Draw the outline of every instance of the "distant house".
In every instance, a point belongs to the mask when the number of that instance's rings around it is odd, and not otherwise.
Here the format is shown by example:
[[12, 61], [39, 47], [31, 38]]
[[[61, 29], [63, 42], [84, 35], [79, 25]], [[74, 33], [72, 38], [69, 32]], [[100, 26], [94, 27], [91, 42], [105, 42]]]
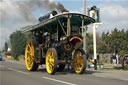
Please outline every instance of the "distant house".
[[7, 52], [10, 52], [11, 50], [12, 49], [8, 47]]

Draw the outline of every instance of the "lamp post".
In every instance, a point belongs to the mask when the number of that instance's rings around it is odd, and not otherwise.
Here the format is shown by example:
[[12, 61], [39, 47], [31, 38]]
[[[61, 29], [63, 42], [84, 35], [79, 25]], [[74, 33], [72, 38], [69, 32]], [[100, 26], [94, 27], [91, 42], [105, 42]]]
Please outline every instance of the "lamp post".
[[[84, 29], [83, 40], [83, 49], [86, 53], [86, 27], [84, 25]], [[87, 15], [86, 14], [86, 0], [83, 0], [83, 14]]]
[[95, 6], [91, 7], [89, 10], [88, 8], [88, 12], [89, 16], [93, 18], [94, 20], [95, 18], [95, 23], [93, 23], [93, 47], [94, 51], [93, 49], [94, 55], [94, 69], [97, 70], [97, 57], [96, 44], [96, 28], [98, 28], [98, 25], [102, 24], [99, 20], [99, 9]]
[[98, 28], [98, 24], [99, 25], [103, 23], [94, 23], [93, 26], [93, 42], [94, 54], [94, 69], [97, 70], [97, 56], [96, 43], [96, 28]]
[[83, 14], [86, 14], [86, 0], [83, 0]]

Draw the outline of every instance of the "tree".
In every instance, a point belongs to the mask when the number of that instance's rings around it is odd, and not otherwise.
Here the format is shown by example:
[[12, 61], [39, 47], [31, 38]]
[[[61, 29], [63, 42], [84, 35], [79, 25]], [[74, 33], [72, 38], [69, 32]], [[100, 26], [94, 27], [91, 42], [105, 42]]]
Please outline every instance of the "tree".
[[[128, 30], [126, 31], [125, 32], [123, 28], [120, 32], [116, 27], [114, 30], [114, 31], [111, 32], [111, 34], [109, 33], [110, 34], [106, 33], [102, 33], [102, 40], [106, 43], [104, 44], [108, 45], [109, 49], [105, 47], [108, 51], [109, 50], [111, 51], [108, 53], [113, 53], [113, 52], [121, 54], [126, 53], [128, 54], [128, 43], [127, 45], [128, 39]], [[105, 52], [107, 52], [106, 50]]]
[[[104, 43], [106, 42], [101, 39], [103, 39], [107, 41], [106, 37], [106, 33], [105, 35], [104, 31], [101, 38], [98, 34], [96, 34], [96, 38], [97, 52], [100, 53], [109, 53], [110, 52], [110, 48], [108, 44]], [[89, 33], [88, 33], [86, 37], [87, 53], [92, 54], [93, 54], [93, 34]]]
[[19, 31], [17, 31], [13, 33], [10, 35], [11, 46], [13, 47], [11, 47], [12, 51], [12, 56], [15, 58], [13, 59], [18, 59], [18, 56], [22, 54], [24, 54], [26, 42], [27, 40], [24, 34]]
[[[97, 47], [97, 52], [100, 53], [109, 53], [110, 52], [110, 48], [108, 44], [105, 43], [102, 39], [103, 36], [101, 37], [97, 34], [96, 38], [97, 40], [96, 39], [97, 43], [96, 41]], [[105, 34], [104, 39], [106, 36]], [[105, 33], [101, 34], [104, 35], [104, 34]], [[108, 41], [107, 40], [107, 42], [108, 42]]]
[[9, 43], [5, 42], [5, 52], [7, 52], [8, 48], [8, 44]]
[[89, 54], [93, 54], [93, 35], [91, 33], [87, 33], [86, 38], [86, 44], [87, 48], [86, 46], [87, 52]]
[[[27, 40], [30, 39], [32, 39], [33, 35], [32, 32], [25, 32], [24, 34]], [[33, 26], [32, 25], [28, 25], [23, 27], [19, 30], [22, 31], [28, 29], [29, 29]]]

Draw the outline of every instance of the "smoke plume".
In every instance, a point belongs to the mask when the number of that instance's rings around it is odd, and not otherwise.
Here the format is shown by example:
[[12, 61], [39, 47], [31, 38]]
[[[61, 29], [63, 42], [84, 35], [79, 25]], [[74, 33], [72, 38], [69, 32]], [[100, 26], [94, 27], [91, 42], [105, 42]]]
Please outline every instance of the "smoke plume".
[[[17, 10], [16, 13], [17, 11], [17, 15], [19, 15], [25, 19], [27, 21], [34, 21], [35, 17], [33, 14], [33, 11], [34, 13], [37, 9], [41, 11], [44, 10], [48, 10], [48, 11], [52, 10], [56, 10], [60, 12], [64, 12], [62, 11], [66, 10], [62, 4], [60, 3], [56, 3], [55, 1], [45, 0], [20, 0], [22, 1], [18, 0], [2, 0], [0, 3], [1, 5], [3, 1], [4, 4], [5, 3], [4, 5], [8, 5], [9, 4], [4, 2], [8, 2], [7, 1], [13, 5], [11, 6], [15, 6], [15, 10]], [[12, 10], [5, 10], [0, 7], [0, 10], [2, 10], [1, 13], [2, 11], [0, 18], [2, 21], [6, 20], [9, 14], [10, 16], [9, 12], [7, 15], [7, 12], [5, 11], [10, 11]], [[6, 16], [5, 14], [6, 12]]]

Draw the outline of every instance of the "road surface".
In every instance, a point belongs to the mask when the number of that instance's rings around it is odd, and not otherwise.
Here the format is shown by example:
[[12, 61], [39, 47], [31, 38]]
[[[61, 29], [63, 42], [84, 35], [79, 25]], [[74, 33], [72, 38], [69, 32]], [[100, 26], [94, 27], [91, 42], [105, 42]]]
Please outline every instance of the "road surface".
[[128, 85], [128, 81], [116, 79], [102, 77], [93, 75], [94, 73], [95, 75], [96, 71], [95, 72], [87, 70], [84, 74], [80, 75], [68, 70], [64, 70], [64, 72], [58, 72], [54, 75], [50, 75], [46, 73], [45, 67], [41, 67], [35, 72], [30, 72], [26, 70], [24, 63], [14, 62], [16, 61], [11, 61], [5, 60], [7, 61], [0, 61], [0, 85]]

